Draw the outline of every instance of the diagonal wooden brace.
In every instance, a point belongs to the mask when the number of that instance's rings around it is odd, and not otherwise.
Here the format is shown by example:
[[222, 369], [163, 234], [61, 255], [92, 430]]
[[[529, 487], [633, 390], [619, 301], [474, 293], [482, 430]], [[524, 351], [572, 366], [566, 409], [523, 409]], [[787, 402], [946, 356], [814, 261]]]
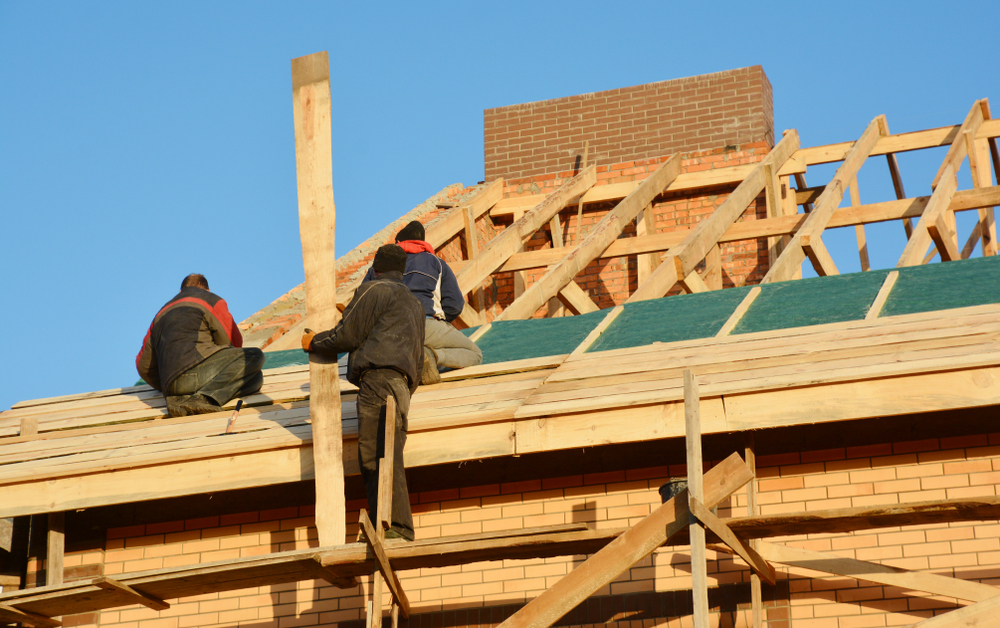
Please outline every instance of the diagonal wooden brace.
[[[637, 562], [649, 555], [674, 535], [688, 527], [690, 511], [687, 505], [687, 490], [658, 508], [634, 526], [627, 530], [501, 624], [501, 628], [547, 628], [598, 590], [609, 583]], [[714, 507], [752, 479], [753, 475], [738, 454], [733, 454], [704, 475], [704, 502]]]
[[764, 581], [773, 586], [776, 584], [776, 577], [774, 568], [755, 550], [734, 534], [726, 524], [695, 498], [689, 496], [689, 507], [692, 513], [701, 523], [718, 536], [758, 574]]
[[126, 595], [131, 598], [137, 603], [147, 607], [153, 610], [160, 611], [170, 608], [170, 605], [161, 599], [146, 593], [137, 590], [132, 587], [112, 578], [104, 576], [95, 579], [93, 584], [98, 587], [105, 590], [116, 591]]
[[359, 521], [364, 532], [365, 540], [375, 556], [377, 564], [397, 603], [406, 618], [410, 617], [410, 605], [405, 593], [402, 588], [398, 578], [391, 566], [380, 538], [376, 536], [376, 532], [366, 512], [363, 508], [360, 512]]
[[9, 605], [0, 604], [0, 621], [7, 623], [18, 623], [23, 625], [34, 626], [38, 628], [55, 628], [63, 625], [60, 621], [41, 615], [21, 610]]

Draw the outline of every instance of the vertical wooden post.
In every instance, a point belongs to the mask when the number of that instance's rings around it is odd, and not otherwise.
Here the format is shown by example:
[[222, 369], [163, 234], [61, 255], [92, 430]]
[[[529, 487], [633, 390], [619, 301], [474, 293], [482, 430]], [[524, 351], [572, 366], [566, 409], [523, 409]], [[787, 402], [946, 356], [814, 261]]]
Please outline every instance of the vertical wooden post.
[[388, 395], [386, 402], [386, 419], [384, 433], [384, 455], [379, 466], [379, 486], [377, 507], [381, 530], [385, 530], [391, 527], [391, 518], [393, 490], [394, 447], [396, 427], [396, 405], [393, 395]]
[[[513, 271], [514, 289], [514, 297], [515, 299], [525, 292], [525, 273], [522, 271]], [[522, 218], [524, 214], [523, 210], [514, 210], [513, 223], [517, 223]], [[523, 246], [517, 251], [522, 251], [524, 250]]]
[[63, 583], [65, 542], [65, 512], [55, 512], [48, 514], [47, 548], [46, 555], [46, 586], [59, 585]]
[[[661, 254], [657, 253], [650, 253], [637, 255], [637, 285], [642, 285], [655, 270], [659, 263]], [[636, 220], [636, 232], [637, 236], [651, 235], [655, 233], [655, 222], [653, 212], [653, 204], [652, 202], [642, 210], [640, 215]]]
[[[560, 218], [558, 212], [549, 220], [549, 227], [552, 249], [563, 248], [564, 244], [562, 234], [562, 230]], [[549, 318], [565, 316], [565, 307], [557, 297], [552, 297], [548, 303], [548, 314]]]
[[[703, 503], [704, 499], [700, 420], [700, 404], [698, 383], [690, 368], [683, 371], [686, 430], [686, 455], [689, 497]], [[704, 526], [691, 515], [690, 534], [693, 607], [693, 628], [709, 628], [706, 539]]]
[[[755, 452], [755, 442], [753, 433], [749, 433], [747, 437], [745, 452], [745, 461], [754, 476], [747, 486], [747, 508], [748, 516], [752, 517], [757, 515], [757, 486]], [[762, 628], [763, 614], [761, 579], [757, 573], [751, 572], [751, 594], [752, 628]], [[752, 540], [748, 543], [752, 549], [757, 550], [758, 540]]]
[[[577, 212], [577, 235], [576, 242], [579, 243], [584, 239], [584, 235], [582, 223], [582, 214], [583, 202], [582, 195], [578, 203]], [[585, 140], [585, 144], [584, 153], [579, 171], [586, 169], [589, 155], [589, 140]]]
[[[304, 263], [307, 318], [316, 331], [334, 328], [339, 315], [336, 305], [335, 209], [332, 178], [331, 104], [328, 55], [325, 51], [291, 60], [300, 233]], [[335, 359], [327, 359], [310, 353], [310, 413], [312, 424], [316, 495], [316, 523], [320, 546], [340, 545], [345, 543], [346, 521], [342, 448], [341, 406], [339, 384], [339, 369]]]
[[[866, 271], [870, 271], [870, 264], [867, 244], [865, 230], [863, 224], [856, 224], [855, 229], [858, 246], [861, 270]], [[856, 175], [851, 181], [850, 186], [851, 207], [855, 207], [861, 205]]]
[[[478, 232], [476, 226], [476, 218], [473, 206], [469, 205], [464, 208], [463, 220], [464, 218], [466, 244], [468, 259], [473, 260], [479, 255], [479, 249]], [[475, 303], [475, 307], [478, 313], [482, 314], [485, 308], [484, 293], [482, 287], [480, 286], [473, 291], [474, 297], [471, 302]]]

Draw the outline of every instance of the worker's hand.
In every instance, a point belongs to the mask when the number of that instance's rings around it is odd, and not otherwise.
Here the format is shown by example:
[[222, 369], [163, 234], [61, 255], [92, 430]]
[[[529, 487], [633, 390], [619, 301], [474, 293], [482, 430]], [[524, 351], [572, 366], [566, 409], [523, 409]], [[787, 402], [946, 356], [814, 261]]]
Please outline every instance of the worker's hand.
[[306, 329], [303, 334], [301, 341], [302, 346], [303, 350], [308, 352], [311, 351], [311, 347], [313, 338], [316, 334], [311, 329]]

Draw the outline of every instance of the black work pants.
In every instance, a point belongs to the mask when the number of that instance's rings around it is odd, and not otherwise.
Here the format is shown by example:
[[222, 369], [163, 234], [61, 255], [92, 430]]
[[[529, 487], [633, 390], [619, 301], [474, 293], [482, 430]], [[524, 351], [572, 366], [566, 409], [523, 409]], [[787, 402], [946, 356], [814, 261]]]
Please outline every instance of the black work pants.
[[391, 515], [392, 527], [407, 538], [413, 538], [413, 523], [405, 472], [403, 452], [407, 435], [407, 419], [410, 402], [410, 393], [405, 376], [393, 369], [373, 369], [365, 372], [362, 376], [357, 399], [358, 429], [359, 433], [358, 448], [361, 473], [366, 489], [369, 513], [373, 524], [377, 526], [378, 516], [377, 509], [380, 460], [385, 450], [386, 399], [390, 394], [394, 397], [396, 405], [396, 421], [393, 474], [393, 493]]
[[257, 348], [247, 348], [227, 347], [218, 351], [179, 376], [163, 391], [165, 396], [175, 397], [199, 394], [208, 397], [221, 407], [234, 398], [247, 396], [260, 390], [263, 380], [261, 369], [265, 360], [264, 352]]

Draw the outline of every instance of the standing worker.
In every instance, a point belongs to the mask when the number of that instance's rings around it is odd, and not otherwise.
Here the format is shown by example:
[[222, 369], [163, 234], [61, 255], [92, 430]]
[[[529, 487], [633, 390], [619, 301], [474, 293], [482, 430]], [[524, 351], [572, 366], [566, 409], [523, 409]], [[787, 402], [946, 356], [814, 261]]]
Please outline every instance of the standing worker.
[[347, 380], [359, 387], [357, 399], [359, 459], [372, 521], [378, 521], [377, 509], [380, 459], [383, 455], [387, 397], [391, 394], [395, 400], [396, 409], [391, 527], [386, 533], [386, 538], [415, 539], [403, 458], [410, 398], [420, 382], [419, 377], [423, 359], [424, 313], [420, 303], [403, 284], [403, 274], [407, 261], [406, 253], [398, 245], [390, 244], [378, 249], [373, 262], [374, 279], [362, 284], [343, 313], [343, 317], [334, 329], [317, 333], [307, 330], [302, 339], [302, 348], [336, 360], [339, 353], [349, 352]]
[[[407, 253], [406, 266], [403, 276], [404, 283], [420, 302], [425, 312], [424, 360], [422, 370], [422, 384], [432, 384], [440, 381], [439, 367], [454, 369], [477, 365], [482, 362], [482, 352], [476, 344], [450, 323], [463, 312], [465, 302], [452, 269], [439, 257], [434, 254], [434, 249], [425, 239], [425, 229], [419, 221], [411, 221], [396, 234], [395, 242]], [[362, 282], [370, 281], [375, 275], [371, 268]]]
[[210, 292], [206, 278], [200, 274], [191, 274], [183, 279], [180, 292], [159, 310], [150, 326], [136, 360], [136, 367], [143, 380], [164, 394], [169, 415], [175, 417], [216, 412], [233, 398], [247, 396], [260, 390], [263, 380], [261, 369], [265, 360], [263, 352], [256, 348], [242, 348], [243, 337], [228, 310], [225, 300]]

